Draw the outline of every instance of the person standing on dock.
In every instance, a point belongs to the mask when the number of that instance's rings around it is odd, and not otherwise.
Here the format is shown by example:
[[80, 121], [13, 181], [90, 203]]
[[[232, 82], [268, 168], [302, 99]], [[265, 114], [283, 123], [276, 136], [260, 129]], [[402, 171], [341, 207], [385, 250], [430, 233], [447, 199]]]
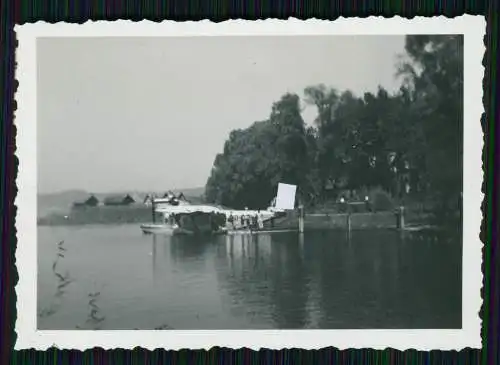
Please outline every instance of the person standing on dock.
[[258, 225], [258, 214], [254, 214], [252, 217], [252, 228], [256, 230], [259, 226]]
[[263, 220], [263, 217], [259, 210], [257, 218], [258, 223], [258, 227], [261, 231], [264, 227]]
[[233, 228], [231, 229], [235, 229], [234, 217], [233, 216], [231, 212], [228, 218], [228, 223], [230, 224], [227, 224], [231, 227]]
[[246, 214], [244, 216], [244, 225], [246, 229], [251, 229], [251, 217], [248, 213], [248, 207], [245, 207]]

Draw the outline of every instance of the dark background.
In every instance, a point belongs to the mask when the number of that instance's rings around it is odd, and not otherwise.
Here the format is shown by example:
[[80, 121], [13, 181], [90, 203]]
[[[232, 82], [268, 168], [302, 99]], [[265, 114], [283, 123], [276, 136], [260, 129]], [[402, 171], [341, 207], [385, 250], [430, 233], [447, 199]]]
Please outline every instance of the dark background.
[[[2, 1], [0, 10], [2, 17], [0, 31], [2, 70], [0, 77], [3, 98], [1, 106], [0, 179], [0, 200], [1, 274], [0, 291], [1, 355], [0, 364], [32, 364], [49, 363], [54, 364], [81, 363], [104, 364], [159, 363], [174, 361], [181, 363], [234, 363], [259, 361], [273, 363], [424, 363], [428, 364], [457, 363], [465, 364], [484, 363], [492, 364], [500, 362], [500, 354], [498, 350], [500, 322], [499, 314], [500, 302], [498, 231], [500, 220], [498, 216], [500, 200], [498, 194], [500, 168], [499, 163], [500, 143], [495, 143], [500, 133], [498, 107], [495, 103], [498, 80], [498, 73], [491, 71], [497, 69], [498, 45], [498, 3], [491, 1], [424, 1], [365, 1], [345, 2], [311, 1], [306, 4], [301, 2], [261, 2], [175, 1], [159, 4], [143, 1], [87, 1], [71, 2], [53, 0], [49, 1]], [[486, 196], [483, 205], [484, 216], [481, 237], [485, 245], [483, 251], [485, 277], [483, 291], [484, 302], [481, 315], [483, 319], [483, 350], [476, 350], [419, 352], [412, 350], [402, 352], [388, 349], [384, 351], [364, 350], [351, 350], [339, 351], [332, 348], [315, 351], [290, 350], [253, 352], [248, 350], [235, 351], [216, 348], [208, 352], [188, 350], [177, 352], [158, 350], [152, 352], [141, 349], [133, 351], [115, 350], [106, 352], [101, 349], [88, 350], [84, 352], [51, 350], [46, 352], [24, 351], [12, 352], [15, 340], [16, 298], [14, 289], [17, 279], [14, 257], [16, 243], [14, 221], [16, 212], [14, 204], [16, 193], [15, 179], [18, 163], [14, 156], [15, 150], [15, 129], [13, 125], [14, 95], [16, 84], [14, 77], [14, 60], [15, 42], [14, 25], [41, 20], [52, 22], [60, 21], [77, 22], [120, 19], [143, 20], [198, 20], [207, 18], [216, 21], [238, 18], [252, 19], [277, 18], [285, 19], [291, 16], [303, 19], [314, 17], [324, 19], [335, 19], [340, 16], [400, 15], [405, 17], [442, 15], [456, 16], [464, 14], [485, 15], [488, 22], [487, 28], [485, 64], [484, 93], [485, 114], [481, 121], [485, 135], [485, 149], [483, 155], [483, 164], [485, 171], [483, 190]]]

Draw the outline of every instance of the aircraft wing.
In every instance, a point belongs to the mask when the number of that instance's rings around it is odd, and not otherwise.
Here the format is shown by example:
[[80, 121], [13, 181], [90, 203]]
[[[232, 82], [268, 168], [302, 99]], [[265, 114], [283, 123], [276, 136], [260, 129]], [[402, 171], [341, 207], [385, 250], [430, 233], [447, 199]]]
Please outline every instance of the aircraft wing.
[[167, 214], [190, 214], [198, 212], [207, 213], [223, 213], [223, 211], [216, 207], [201, 205], [180, 205], [178, 206], [170, 206], [160, 207], [156, 209], [157, 212]]

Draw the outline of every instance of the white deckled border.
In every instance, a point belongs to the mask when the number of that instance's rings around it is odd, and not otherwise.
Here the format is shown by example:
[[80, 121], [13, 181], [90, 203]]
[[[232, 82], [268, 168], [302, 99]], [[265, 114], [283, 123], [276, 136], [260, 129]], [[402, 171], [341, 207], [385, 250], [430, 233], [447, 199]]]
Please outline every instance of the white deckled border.
[[[421, 350], [442, 349], [481, 348], [479, 309], [481, 305], [480, 288], [482, 287], [480, 226], [482, 217], [480, 207], [483, 197], [481, 186], [483, 175], [481, 157], [483, 142], [480, 119], [484, 109], [482, 103], [484, 69], [482, 65], [485, 49], [483, 42], [486, 26], [484, 17], [467, 16], [451, 19], [443, 17], [406, 19], [397, 17], [388, 19], [380, 17], [361, 18], [341, 18], [334, 22], [314, 20], [300, 21], [295, 19], [255, 21], [234, 20], [216, 24], [209, 21], [176, 23], [172, 21], [157, 23], [145, 21], [88, 22], [82, 25], [61, 23], [53, 24], [44, 23], [26, 24], [15, 28], [19, 44], [16, 55], [18, 66], [15, 74], [20, 86], [16, 96], [18, 109], [14, 115], [17, 128], [17, 154], [20, 163], [17, 180], [18, 192], [15, 202], [18, 208], [16, 220], [18, 239], [16, 258], [19, 281], [16, 287], [17, 299], [17, 320], [15, 328], [18, 336], [15, 350], [31, 348], [43, 350], [53, 346], [66, 349], [85, 349], [95, 347], [128, 349], [139, 346], [149, 349], [209, 348], [214, 346], [281, 349], [293, 347], [311, 349], [333, 346], [340, 348], [366, 348], [383, 349], [389, 347], [402, 350], [412, 348]], [[355, 35], [422, 34], [464, 34], [464, 100], [464, 176], [463, 279], [462, 308], [463, 328], [459, 330], [302, 330], [178, 331], [40, 331], [36, 330], [37, 246], [36, 206], [37, 178], [37, 152], [36, 38], [41, 37], [126, 37], [284, 35]]]

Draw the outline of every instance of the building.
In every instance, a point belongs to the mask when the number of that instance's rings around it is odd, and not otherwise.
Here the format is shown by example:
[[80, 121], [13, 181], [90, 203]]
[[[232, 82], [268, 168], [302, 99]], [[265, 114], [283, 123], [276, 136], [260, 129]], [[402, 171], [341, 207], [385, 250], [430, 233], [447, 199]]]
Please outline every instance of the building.
[[84, 201], [82, 202], [75, 202], [73, 203], [73, 207], [95, 207], [99, 204], [99, 200], [93, 195], [92, 195]]
[[104, 205], [109, 206], [126, 206], [135, 203], [135, 199], [130, 195], [128, 194], [124, 196], [122, 195], [110, 196], [105, 198], [104, 201]]

